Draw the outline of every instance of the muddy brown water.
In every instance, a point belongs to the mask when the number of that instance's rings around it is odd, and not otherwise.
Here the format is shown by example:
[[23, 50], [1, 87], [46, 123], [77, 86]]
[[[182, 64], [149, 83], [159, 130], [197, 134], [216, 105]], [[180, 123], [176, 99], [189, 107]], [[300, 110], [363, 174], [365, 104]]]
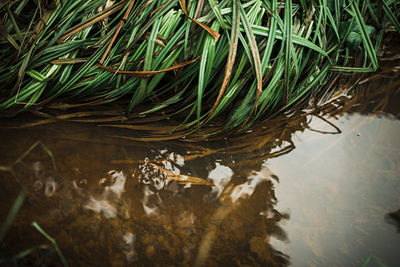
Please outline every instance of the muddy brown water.
[[[392, 267], [399, 264], [400, 232], [399, 212], [400, 206], [400, 98], [398, 81], [386, 83], [376, 82], [357, 90], [352, 97], [338, 96], [316, 112], [304, 112], [266, 123], [249, 132], [212, 141], [190, 142], [183, 140], [156, 142], [133, 141], [114, 138], [124, 130], [100, 127], [95, 123], [76, 123], [65, 121], [21, 129], [6, 129], [10, 126], [24, 125], [38, 119], [27, 115], [11, 119], [1, 119], [0, 142], [0, 218], [3, 223], [13, 203], [22, 188], [26, 188], [24, 202], [16, 218], [7, 232], [1, 247], [0, 257], [4, 264], [20, 252], [41, 245], [45, 245], [16, 262], [20, 265], [62, 265], [59, 257], [51, 248], [51, 243], [30, 224], [35, 221], [55, 240], [70, 266], [285, 266], [360, 266], [369, 259], [367, 266], [376, 266], [380, 262]], [[38, 141], [38, 145], [7, 172], [7, 168]], [[130, 131], [128, 135], [141, 137], [139, 131]], [[52, 159], [40, 144], [52, 152]]]

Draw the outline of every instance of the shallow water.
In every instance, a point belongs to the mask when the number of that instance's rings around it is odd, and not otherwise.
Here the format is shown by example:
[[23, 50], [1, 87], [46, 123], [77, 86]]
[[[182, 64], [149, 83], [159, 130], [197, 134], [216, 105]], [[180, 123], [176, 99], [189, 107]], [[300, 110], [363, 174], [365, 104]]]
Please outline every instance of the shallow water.
[[[156, 142], [138, 142], [115, 138], [122, 130], [69, 122], [60, 122], [22, 129], [7, 129], [6, 127], [25, 124], [35, 120], [26, 116], [1, 120], [0, 171], [0, 217], [3, 222], [21, 189], [26, 188], [24, 203], [15, 220], [6, 234], [0, 255], [2, 260], [6, 260], [27, 249], [44, 244], [50, 247], [44, 247], [17, 261], [26, 265], [43, 262], [50, 265], [62, 265], [55, 251], [51, 254], [51, 243], [30, 224], [35, 221], [56, 241], [70, 266], [181, 265], [214, 266], [251, 266], [310, 265], [361, 266], [368, 258], [372, 267], [378, 260], [391, 267], [399, 264], [400, 224], [390, 214], [400, 209], [400, 124], [399, 87], [389, 89], [359, 89], [353, 98], [340, 96], [316, 112], [296, 114], [264, 124], [250, 132], [213, 141], [191, 142], [184, 140]], [[8, 171], [7, 167], [38, 141], [38, 145]], [[140, 132], [130, 131], [131, 136], [140, 136]]]

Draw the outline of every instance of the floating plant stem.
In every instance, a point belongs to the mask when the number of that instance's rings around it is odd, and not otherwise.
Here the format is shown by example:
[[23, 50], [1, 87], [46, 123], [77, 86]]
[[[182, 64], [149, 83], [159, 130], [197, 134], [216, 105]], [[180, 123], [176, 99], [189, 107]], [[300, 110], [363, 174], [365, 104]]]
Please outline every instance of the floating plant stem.
[[66, 260], [58, 246], [56, 240], [47, 233], [41, 228], [37, 222], [32, 222], [32, 224], [31, 225], [36, 229], [47, 239], [51, 242], [56, 251], [59, 256], [61, 261], [64, 266], [68, 266], [68, 264]]

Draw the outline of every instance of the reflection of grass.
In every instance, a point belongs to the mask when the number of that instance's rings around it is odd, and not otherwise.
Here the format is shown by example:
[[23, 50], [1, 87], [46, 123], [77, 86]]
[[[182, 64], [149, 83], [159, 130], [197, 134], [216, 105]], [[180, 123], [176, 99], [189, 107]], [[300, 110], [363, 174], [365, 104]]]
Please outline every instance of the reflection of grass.
[[39, 226], [37, 222], [32, 222], [32, 226], [34, 227], [44, 236], [51, 242], [55, 250], [59, 256], [61, 261], [62, 262], [64, 266], [68, 266], [67, 262], [61, 251], [58, 246], [55, 239], [53, 238], [49, 235]]
[[378, 266], [383, 267], [387, 267], [387, 265], [383, 263], [380, 259], [374, 256], [370, 255], [364, 262], [362, 265], [362, 267], [366, 267], [371, 263], [373, 262], [377, 264]]
[[[68, 266], [68, 264], [57, 244], [54, 238], [47, 234], [37, 223], [33, 221], [32, 226], [36, 229], [52, 243], [52, 247], [45, 244], [35, 246], [20, 252], [10, 258], [0, 258], [0, 264], [9, 263], [11, 262], [17, 264], [17, 261], [22, 259], [29, 255], [33, 254], [39, 250], [48, 250], [48, 253], [40, 260], [45, 262], [54, 250], [59, 256], [61, 261], [64, 266]], [[0, 229], [0, 246], [2, 247], [4, 246], [3, 241], [5, 236], [11, 225], [14, 221], [23, 203], [25, 196], [25, 188], [19, 194], [17, 198], [11, 208], [9, 212], [5, 221]]]
[[[49, 235], [41, 228], [37, 222], [32, 222], [32, 226], [40, 232], [40, 233], [53, 244], [50, 246], [44, 244], [35, 246], [20, 252], [10, 258], [0, 258], [0, 264], [7, 263], [13, 263], [17, 264], [17, 261], [22, 259], [29, 255], [31, 255], [40, 250], [47, 250], [48, 252], [36, 264], [40, 265], [47, 262], [51, 254], [55, 251], [59, 256], [61, 261], [64, 266], [68, 266], [68, 265], [65, 259], [54, 238]], [[26, 187], [24, 186], [14, 202], [7, 216], [0, 229], [0, 247], [3, 247], [5, 245], [3, 241], [8, 231], [15, 219], [24, 201], [26, 193]], [[52, 161], [54, 168], [56, 167], [53, 154], [44, 144], [39, 141], [37, 141], [26, 151], [16, 160], [11, 164], [7, 166], [0, 166], [0, 171], [8, 171], [13, 173], [13, 167], [19, 163], [35, 148], [39, 146], [49, 155]]]
[[13, 173], [13, 167], [19, 163], [21, 163], [24, 158], [35, 148], [38, 146], [40, 146], [42, 150], [43, 150], [48, 154], [52, 161], [53, 165], [53, 166], [56, 170], [56, 166], [53, 154], [52, 153], [41, 141], [38, 141], [35, 143], [27, 150], [16, 160], [11, 164], [7, 166], [4, 166], [0, 165], [0, 171], [8, 171], [12, 173]]
[[8, 214], [7, 217], [0, 230], [0, 244], [2, 244], [4, 238], [6, 234], [6, 233], [14, 220], [23, 203], [25, 195], [25, 190], [22, 190], [15, 201]]

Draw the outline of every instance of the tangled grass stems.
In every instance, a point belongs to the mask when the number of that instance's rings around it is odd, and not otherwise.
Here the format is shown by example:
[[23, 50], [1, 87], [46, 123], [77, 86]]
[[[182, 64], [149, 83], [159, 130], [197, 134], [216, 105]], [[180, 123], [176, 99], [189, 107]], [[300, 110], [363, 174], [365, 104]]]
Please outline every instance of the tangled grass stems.
[[14, 0], [0, 6], [0, 29], [2, 37], [0, 41], [0, 110], [7, 113], [15, 113], [44, 106], [57, 99], [85, 104], [104, 104], [128, 97], [130, 101], [126, 108], [127, 113], [134, 111], [144, 102], [151, 106], [144, 114], [165, 110], [173, 114], [186, 114], [181, 126], [194, 130], [216, 117], [227, 116], [226, 129], [242, 128], [246, 129], [276, 113], [304, 106], [312, 99], [317, 99], [333, 88], [330, 84], [336, 79], [338, 73], [361, 73], [375, 71], [378, 67], [377, 53], [381, 46], [384, 35], [389, 31], [400, 31], [400, 4], [394, 0], [373, 1], [343, 0], [317, 0], [313, 1], [297, 0], [234, 0], [230, 1], [174, 0], [127, 1], [93, 0], [36, 1]]

